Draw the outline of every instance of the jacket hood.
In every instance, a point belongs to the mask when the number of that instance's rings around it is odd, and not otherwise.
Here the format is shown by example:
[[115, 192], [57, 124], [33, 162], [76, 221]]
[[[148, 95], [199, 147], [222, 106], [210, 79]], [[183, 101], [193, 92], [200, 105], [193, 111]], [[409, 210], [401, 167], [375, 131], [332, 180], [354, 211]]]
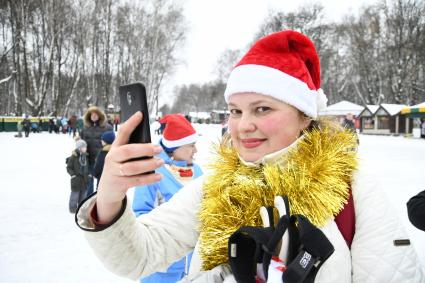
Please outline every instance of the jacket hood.
[[102, 110], [99, 107], [95, 106], [90, 106], [84, 115], [84, 125], [85, 127], [89, 127], [93, 125], [93, 124], [90, 118], [91, 118], [91, 113], [96, 112], [99, 117], [99, 126], [103, 127], [106, 123], [106, 116]]
[[102, 147], [102, 151], [109, 152], [110, 148], [111, 148], [111, 144], [107, 144]]

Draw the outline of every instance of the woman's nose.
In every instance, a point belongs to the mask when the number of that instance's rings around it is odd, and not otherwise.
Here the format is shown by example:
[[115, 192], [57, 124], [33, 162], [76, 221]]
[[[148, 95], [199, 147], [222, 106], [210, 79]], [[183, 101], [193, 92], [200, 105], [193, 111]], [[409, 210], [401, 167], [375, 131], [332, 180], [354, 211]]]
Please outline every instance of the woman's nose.
[[256, 127], [254, 121], [250, 115], [246, 114], [241, 116], [238, 125], [238, 130], [241, 132], [251, 132], [255, 131]]

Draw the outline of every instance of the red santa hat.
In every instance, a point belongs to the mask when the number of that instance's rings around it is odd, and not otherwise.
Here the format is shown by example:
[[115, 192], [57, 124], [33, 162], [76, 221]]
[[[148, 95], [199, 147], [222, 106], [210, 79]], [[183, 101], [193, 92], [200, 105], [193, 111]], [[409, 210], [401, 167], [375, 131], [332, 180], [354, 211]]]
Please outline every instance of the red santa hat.
[[320, 62], [314, 45], [308, 37], [298, 32], [290, 30], [286, 30], [269, 35], [257, 41], [239, 62], [232, 71], [229, 77], [224, 95], [227, 103], [232, 94], [247, 92], [252, 92], [270, 96], [293, 106], [312, 118], [317, 118], [318, 112], [326, 107], [327, 99], [320, 87]]
[[163, 133], [163, 137], [161, 141], [164, 146], [168, 148], [174, 148], [193, 143], [197, 141], [198, 135], [195, 130], [192, 126], [190, 122], [182, 115], [178, 114], [170, 114], [164, 116], [160, 121], [160, 123], [166, 123], [166, 125]]

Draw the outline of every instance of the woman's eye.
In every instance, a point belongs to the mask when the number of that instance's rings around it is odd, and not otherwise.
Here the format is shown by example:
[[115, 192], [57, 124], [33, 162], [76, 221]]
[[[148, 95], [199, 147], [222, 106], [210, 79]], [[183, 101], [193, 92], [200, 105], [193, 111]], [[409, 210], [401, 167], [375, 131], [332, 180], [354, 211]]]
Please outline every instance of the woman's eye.
[[257, 112], [262, 113], [266, 112], [272, 109], [270, 107], [266, 107], [262, 106], [261, 107], [257, 107]]
[[241, 111], [237, 109], [231, 109], [229, 110], [230, 114], [234, 115], [238, 115], [241, 114]]

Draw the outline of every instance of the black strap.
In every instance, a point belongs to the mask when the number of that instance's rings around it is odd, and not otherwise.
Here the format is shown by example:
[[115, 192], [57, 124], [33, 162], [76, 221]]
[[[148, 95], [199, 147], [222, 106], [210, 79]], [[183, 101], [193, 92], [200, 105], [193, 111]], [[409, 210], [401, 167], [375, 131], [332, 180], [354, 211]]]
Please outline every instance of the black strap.
[[274, 227], [275, 226], [274, 221], [274, 208], [270, 206], [267, 206], [266, 209], [268, 213], [269, 223], [270, 223], [270, 227]]
[[268, 278], [268, 268], [270, 264], [272, 256], [277, 254], [276, 249], [278, 245], [281, 241], [282, 237], [290, 225], [290, 218], [286, 215], [279, 219], [279, 221], [274, 231], [266, 245], [263, 245], [262, 248], [264, 250], [263, 263], [263, 271], [265, 275], [266, 278]]

